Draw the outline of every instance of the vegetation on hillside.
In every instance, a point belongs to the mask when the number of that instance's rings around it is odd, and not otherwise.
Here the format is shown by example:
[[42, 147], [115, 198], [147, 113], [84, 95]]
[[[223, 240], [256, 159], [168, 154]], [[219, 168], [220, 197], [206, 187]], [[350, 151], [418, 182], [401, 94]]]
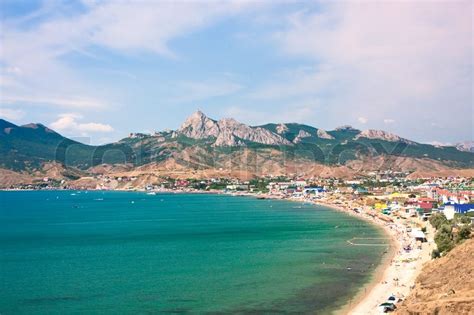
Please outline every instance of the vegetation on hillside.
[[470, 217], [463, 215], [456, 215], [453, 220], [448, 220], [443, 213], [437, 213], [430, 217], [430, 224], [436, 229], [436, 233], [434, 239], [438, 249], [433, 250], [432, 257], [435, 258], [445, 254], [451, 250], [458, 244], [470, 238], [472, 226]]

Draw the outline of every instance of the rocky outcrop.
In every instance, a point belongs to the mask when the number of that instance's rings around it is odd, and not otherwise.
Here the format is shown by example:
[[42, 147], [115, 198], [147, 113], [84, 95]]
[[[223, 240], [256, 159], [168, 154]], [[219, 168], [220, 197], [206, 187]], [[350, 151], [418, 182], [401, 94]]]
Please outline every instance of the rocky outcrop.
[[283, 134], [287, 132], [288, 132], [289, 128], [284, 124], [279, 124], [276, 128], [277, 133], [279, 134]]
[[460, 143], [456, 144], [456, 148], [460, 151], [470, 152], [474, 152], [474, 141], [467, 141]]
[[317, 136], [322, 139], [334, 139], [334, 137], [332, 136], [324, 130], [322, 129], [318, 129], [317, 132]]
[[306, 131], [302, 130], [300, 130], [298, 134], [294, 140], [292, 141], [295, 143], [299, 143], [303, 140], [302, 139], [306, 138], [311, 137], [311, 134]]
[[361, 138], [374, 139], [382, 140], [386, 141], [395, 142], [403, 142], [409, 144], [415, 144], [412, 141], [402, 138], [395, 134], [380, 130], [369, 129], [361, 132], [353, 139], [357, 140]]
[[290, 142], [279, 135], [261, 127], [252, 127], [237, 121], [231, 118], [226, 118], [216, 121], [209, 118], [201, 112], [199, 110], [188, 118], [177, 132], [190, 138], [197, 139], [206, 139], [215, 138], [213, 145], [216, 146], [238, 146], [245, 145], [245, 141], [271, 145], [291, 145], [291, 142]]
[[197, 111], [186, 119], [179, 129], [178, 132], [190, 138], [197, 139], [205, 139], [211, 137], [218, 137], [220, 131], [218, 125], [216, 121], [209, 118], [203, 113], [201, 111]]

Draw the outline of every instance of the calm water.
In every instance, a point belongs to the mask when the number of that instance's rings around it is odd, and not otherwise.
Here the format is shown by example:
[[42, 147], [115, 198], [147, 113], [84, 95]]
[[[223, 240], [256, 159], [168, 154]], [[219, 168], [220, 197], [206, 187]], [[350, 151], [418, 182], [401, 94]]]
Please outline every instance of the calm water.
[[53, 192], [0, 192], [0, 314], [38, 314], [91, 313], [125, 314], [216, 313], [262, 314], [287, 313], [327, 313], [345, 304], [360, 286], [369, 280], [375, 265], [379, 263], [385, 247], [350, 246], [346, 241], [354, 237], [384, 237], [379, 230], [366, 223], [327, 208], [282, 201], [258, 200], [251, 198], [211, 195], [193, 195], [165, 194], [153, 196], [142, 193], [120, 192]]

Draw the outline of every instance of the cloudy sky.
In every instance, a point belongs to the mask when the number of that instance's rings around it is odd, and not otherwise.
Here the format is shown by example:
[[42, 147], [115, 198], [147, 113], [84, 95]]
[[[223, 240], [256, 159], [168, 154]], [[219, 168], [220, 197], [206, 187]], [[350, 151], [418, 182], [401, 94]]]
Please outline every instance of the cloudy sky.
[[471, 1], [349, 1], [345, 2], [289, 1], [175, 1], [139, 0], [130, 2], [123, 0], [102, 1], [96, 0], [68, 1], [1, 0], [0, 5], [0, 116], [15, 123], [41, 122], [65, 135], [96, 143], [110, 142], [122, 138], [130, 132], [149, 132], [167, 128], [176, 129], [187, 116], [199, 108], [213, 118], [231, 117], [253, 125], [269, 122], [299, 122], [330, 130], [340, 125], [349, 124], [360, 129], [383, 129], [417, 141], [450, 143], [474, 139], [473, 86], [473, 5]]

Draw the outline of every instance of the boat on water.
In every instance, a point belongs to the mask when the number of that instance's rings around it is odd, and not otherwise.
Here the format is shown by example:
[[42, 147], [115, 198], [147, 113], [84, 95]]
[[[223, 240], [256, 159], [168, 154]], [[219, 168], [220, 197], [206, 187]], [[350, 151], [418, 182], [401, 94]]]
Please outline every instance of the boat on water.
[[156, 195], [156, 192], [148, 192], [147, 195]]

